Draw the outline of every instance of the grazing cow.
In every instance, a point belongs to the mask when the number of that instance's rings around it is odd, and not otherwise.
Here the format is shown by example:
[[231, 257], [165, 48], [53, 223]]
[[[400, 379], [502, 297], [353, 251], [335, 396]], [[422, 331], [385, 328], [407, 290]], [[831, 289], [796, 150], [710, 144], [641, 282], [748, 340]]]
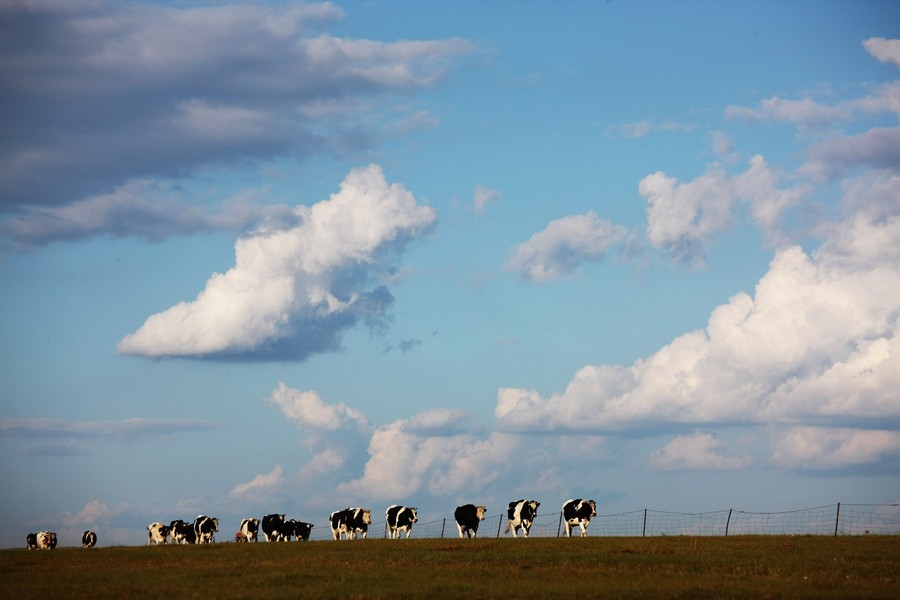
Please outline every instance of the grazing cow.
[[579, 525], [581, 529], [581, 537], [587, 537], [586, 531], [592, 517], [596, 517], [596, 505], [595, 500], [571, 499], [562, 505], [563, 518], [565, 525], [565, 529], [566, 537], [570, 537], [572, 528]]
[[258, 538], [259, 520], [254, 518], [246, 518], [241, 521], [240, 530], [236, 535], [236, 541], [256, 542]]
[[37, 533], [29, 533], [26, 537], [27, 550], [31, 550], [38, 549]]
[[97, 541], [97, 536], [92, 530], [88, 530], [83, 533], [82, 540], [82, 544], [84, 548], [92, 548], [96, 545]]
[[196, 536], [193, 525], [180, 519], [178, 519], [171, 522], [169, 528], [173, 543], [184, 544], [192, 544], [196, 543]]
[[205, 515], [199, 515], [195, 520], [193, 526], [197, 544], [206, 544], [214, 542], [214, 535], [218, 530], [218, 518], [212, 518]]
[[417, 507], [408, 507], [396, 505], [392, 505], [386, 509], [386, 523], [390, 539], [400, 539], [401, 532], [405, 531], [407, 540], [411, 534], [412, 525], [417, 522]]
[[307, 541], [311, 535], [311, 531], [314, 526], [314, 524], [292, 520], [287, 523], [291, 526], [291, 534], [297, 538], [297, 541]]
[[266, 542], [288, 541], [290, 537], [285, 535], [285, 514], [270, 514], [263, 517], [261, 524]]
[[147, 526], [148, 532], [148, 545], [152, 545], [153, 543], [160, 544], [167, 544], [168, 542], [167, 538], [170, 532], [170, 528], [162, 523], [158, 522], [154, 522]]
[[480, 522], [484, 520], [486, 511], [484, 506], [476, 506], [471, 504], [467, 504], [456, 508], [454, 515], [458, 529], [460, 538], [466, 537], [477, 537], [477, 532]]
[[528, 501], [522, 499], [508, 504], [508, 521], [505, 532], [512, 530], [513, 536], [517, 538], [517, 532], [520, 526], [522, 528], [524, 537], [528, 537], [530, 529], [537, 514], [537, 509], [541, 504], [535, 500]]
[[364, 539], [367, 537], [367, 532], [368, 526], [371, 522], [371, 510], [360, 508], [348, 508], [343, 510], [332, 513], [330, 517], [333, 539], [337, 540], [341, 539], [341, 535], [346, 535], [346, 540], [355, 539], [361, 533]]

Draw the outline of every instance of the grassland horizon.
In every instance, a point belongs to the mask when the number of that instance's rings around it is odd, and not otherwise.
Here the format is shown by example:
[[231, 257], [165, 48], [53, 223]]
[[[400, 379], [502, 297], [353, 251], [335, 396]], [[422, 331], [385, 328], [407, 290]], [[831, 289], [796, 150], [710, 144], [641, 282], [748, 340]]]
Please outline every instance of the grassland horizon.
[[108, 547], [91, 549], [61, 548], [50, 551], [0, 550], [0, 565], [7, 597], [21, 599], [54, 597], [77, 598], [113, 597], [172, 598], [296, 598], [497, 598], [501, 597], [706, 598], [900, 598], [900, 536], [740, 536], [732, 537], [674, 536], [648, 538], [444, 539], [364, 540], [350, 542], [220, 543], [203, 546]]

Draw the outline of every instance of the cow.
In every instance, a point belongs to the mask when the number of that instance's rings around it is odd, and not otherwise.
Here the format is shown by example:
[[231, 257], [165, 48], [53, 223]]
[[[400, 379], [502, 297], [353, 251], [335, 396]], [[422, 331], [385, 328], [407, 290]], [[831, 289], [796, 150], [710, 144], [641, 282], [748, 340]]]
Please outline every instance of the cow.
[[38, 549], [37, 533], [29, 533], [26, 537], [27, 550], [31, 550]]
[[180, 519], [178, 519], [171, 522], [169, 528], [173, 543], [184, 544], [192, 544], [196, 543], [196, 536], [193, 525], [186, 522]]
[[405, 531], [406, 535], [406, 540], [410, 538], [412, 525], [418, 521], [417, 516], [417, 508], [396, 505], [392, 505], [386, 509], [386, 524], [390, 539], [400, 539], [401, 533]]
[[466, 537], [477, 537], [477, 532], [480, 522], [484, 520], [486, 511], [486, 507], [479, 505], [467, 504], [456, 508], [454, 515], [458, 529], [460, 538]]
[[91, 530], [88, 530], [83, 533], [82, 540], [83, 548], [93, 548], [97, 542], [97, 538], [96, 533]]
[[47, 549], [47, 550], [56, 548], [57, 544], [57, 534], [53, 532], [42, 531], [37, 533], [37, 545], [39, 549]]
[[289, 536], [285, 539], [285, 514], [270, 514], [263, 517], [261, 525], [266, 542], [275, 541], [289, 541]]
[[511, 530], [514, 537], [517, 537], [517, 532], [520, 526], [522, 528], [524, 537], [527, 538], [534, 519], [537, 514], [537, 509], [540, 505], [538, 501], [521, 499], [509, 503], [507, 512], [508, 516], [508, 522], [504, 533], [507, 533]]
[[586, 531], [592, 517], [596, 517], [596, 504], [594, 500], [571, 499], [563, 504], [562, 511], [565, 528], [566, 537], [570, 537], [572, 528], [579, 525], [581, 529], [581, 537], [587, 537]]
[[331, 513], [330, 520], [333, 538], [335, 540], [341, 539], [341, 535], [346, 535], [346, 540], [356, 539], [360, 533], [366, 539], [368, 526], [371, 522], [371, 511], [367, 509], [358, 508], [349, 508]]
[[158, 545], [168, 543], [168, 537], [170, 533], [170, 528], [162, 523], [158, 522], [154, 522], [147, 526], [148, 534], [148, 546], [154, 543]]
[[197, 544], [206, 544], [214, 542], [214, 535], [218, 530], [218, 518], [212, 518], [205, 515], [198, 515], [194, 522], [193, 526]]
[[314, 526], [314, 524], [292, 520], [288, 522], [291, 526], [291, 534], [295, 536], [298, 541], [307, 541], [311, 535], [311, 531]]
[[254, 518], [246, 518], [241, 521], [240, 530], [236, 535], [236, 541], [256, 542], [258, 540], [259, 520]]

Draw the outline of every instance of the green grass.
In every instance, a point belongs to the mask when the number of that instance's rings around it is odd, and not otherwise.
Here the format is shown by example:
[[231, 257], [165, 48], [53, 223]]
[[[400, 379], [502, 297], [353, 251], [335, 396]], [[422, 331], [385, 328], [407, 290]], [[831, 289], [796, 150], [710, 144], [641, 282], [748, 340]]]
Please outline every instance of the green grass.
[[745, 536], [728, 537], [589, 538], [579, 539], [376, 540], [242, 544], [224, 543], [207, 546], [118, 547], [93, 549], [61, 548], [52, 551], [0, 550], [5, 598], [187, 597], [224, 598], [499, 598], [582, 597], [637, 598], [900, 598], [900, 538], [894, 536], [822, 537]]

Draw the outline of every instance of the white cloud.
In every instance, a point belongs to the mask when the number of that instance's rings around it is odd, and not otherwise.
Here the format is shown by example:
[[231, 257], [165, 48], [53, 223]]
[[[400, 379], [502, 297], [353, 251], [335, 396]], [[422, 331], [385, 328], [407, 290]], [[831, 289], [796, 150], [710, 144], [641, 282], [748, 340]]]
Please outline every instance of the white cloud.
[[832, 106], [820, 104], [809, 98], [796, 100], [773, 97], [762, 101], [758, 109], [736, 106], [728, 106], [725, 111], [726, 117], [755, 121], [768, 121], [785, 122], [808, 126], [823, 126], [849, 118], [852, 114], [852, 109], [849, 105]]
[[772, 435], [773, 457], [776, 464], [782, 467], [792, 469], [809, 469], [822, 470], [849, 467], [875, 462], [888, 456], [900, 454], [900, 432], [885, 430], [869, 430], [846, 428], [830, 428], [806, 426], [774, 430]]
[[214, 274], [194, 302], [182, 302], [148, 318], [141, 328], [125, 337], [118, 346], [120, 353], [150, 356], [239, 356], [257, 358], [282, 357], [304, 358], [314, 352], [336, 349], [342, 331], [362, 319], [376, 321], [383, 316], [392, 299], [386, 287], [377, 287], [379, 278], [393, 269], [393, 262], [406, 243], [429, 230], [437, 218], [434, 209], [418, 204], [412, 194], [399, 184], [388, 184], [380, 167], [373, 165], [351, 171], [335, 195], [310, 207], [299, 206], [294, 210], [299, 224], [286, 229], [263, 231], [240, 239], [235, 243], [236, 266], [224, 274]]
[[642, 120], [640, 121], [620, 124], [611, 127], [610, 130], [616, 131], [629, 138], [638, 139], [642, 138], [652, 133], [665, 132], [688, 132], [694, 129], [692, 125], [666, 120], [658, 122], [652, 122], [648, 120]]
[[287, 387], [284, 383], [280, 382], [277, 388], [266, 401], [270, 405], [277, 406], [290, 422], [302, 429], [332, 431], [347, 427], [367, 428], [369, 424], [365, 416], [359, 411], [343, 403], [327, 404], [318, 393], [312, 390], [303, 391]]
[[689, 182], [682, 182], [659, 171], [647, 176], [639, 183], [639, 193], [647, 201], [647, 238], [654, 247], [662, 249], [680, 262], [701, 263], [705, 260], [706, 247], [714, 237], [731, 224], [736, 200], [748, 202], [755, 223], [773, 238], [778, 238], [777, 227], [780, 218], [789, 208], [798, 204], [812, 191], [811, 185], [801, 184], [790, 187], [782, 187], [786, 175], [773, 169], [761, 155], [752, 156], [746, 171], [731, 176], [717, 163], [711, 165], [703, 175]]
[[725, 443], [711, 434], [697, 431], [690, 435], [676, 437], [664, 447], [655, 452], [651, 456], [650, 461], [653, 466], [662, 470], [730, 470], [744, 468], [750, 464], [750, 459], [727, 456], [721, 453]]
[[896, 39], [887, 39], [879, 37], [874, 37], [863, 40], [863, 45], [868, 52], [877, 59], [882, 62], [888, 62], [900, 66], [900, 40]]
[[516, 247], [505, 265], [506, 270], [517, 272], [527, 279], [537, 282], [546, 282], [569, 275], [584, 262], [595, 262], [603, 259], [610, 247], [626, 236], [626, 230], [606, 220], [600, 219], [592, 210], [584, 214], [566, 217], [550, 222], [545, 229], [535, 234], [526, 242]]
[[900, 403], [893, 392], [898, 384], [898, 315], [900, 311], [900, 234], [900, 214], [874, 219], [857, 214], [852, 229], [839, 228], [842, 238], [830, 240], [811, 256], [796, 246], [779, 251], [753, 294], [739, 293], [711, 313], [706, 329], [685, 333], [652, 355], [627, 367], [614, 365], [587, 366], [579, 370], [563, 392], [546, 397], [533, 390], [510, 388], [499, 389], [495, 414], [501, 428], [513, 431], [609, 431], [646, 428], [663, 423], [839, 423], [848, 419], [871, 420], [900, 417]]
[[282, 484], [284, 480], [284, 470], [280, 465], [276, 465], [270, 472], [256, 475], [253, 479], [247, 482], [236, 485], [230, 492], [230, 496], [240, 496], [259, 491], [264, 491], [278, 486]]

